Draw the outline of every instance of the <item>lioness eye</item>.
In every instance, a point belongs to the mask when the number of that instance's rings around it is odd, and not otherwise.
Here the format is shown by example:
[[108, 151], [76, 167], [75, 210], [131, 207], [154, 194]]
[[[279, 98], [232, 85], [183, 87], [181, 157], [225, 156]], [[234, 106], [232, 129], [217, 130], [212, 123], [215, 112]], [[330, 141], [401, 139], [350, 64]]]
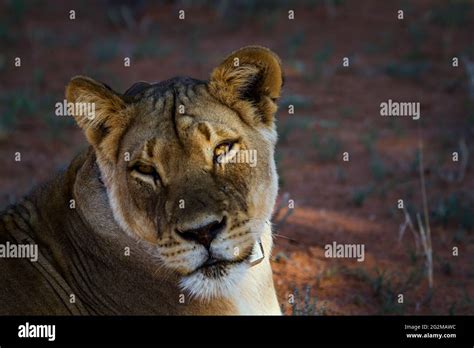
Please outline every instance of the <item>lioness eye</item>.
[[153, 166], [144, 164], [137, 164], [131, 169], [133, 170], [140, 174], [144, 175], [151, 176], [156, 179], [160, 178], [156, 170]]
[[219, 155], [220, 156], [224, 155], [231, 151], [235, 143], [236, 142], [226, 141], [216, 146], [214, 150], [214, 161], [217, 162], [218, 162]]

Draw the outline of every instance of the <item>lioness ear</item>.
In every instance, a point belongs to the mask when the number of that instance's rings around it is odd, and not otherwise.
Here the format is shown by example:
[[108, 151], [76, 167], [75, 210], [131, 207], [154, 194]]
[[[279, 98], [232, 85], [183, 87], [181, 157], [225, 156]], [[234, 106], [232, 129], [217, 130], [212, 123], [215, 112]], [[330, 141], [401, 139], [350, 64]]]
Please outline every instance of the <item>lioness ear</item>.
[[283, 79], [280, 59], [277, 55], [268, 49], [257, 46], [247, 46], [231, 54], [217, 67], [212, 72], [208, 87], [211, 94], [223, 103], [239, 112], [242, 117], [251, 118], [246, 120], [255, 124], [255, 122], [262, 122], [267, 125], [273, 124], [273, 116], [277, 109], [276, 102], [280, 95]]
[[77, 123], [83, 130], [89, 143], [96, 148], [103, 148], [102, 143], [105, 138], [112, 137], [125, 128], [128, 123], [129, 119], [125, 112], [126, 103], [118, 94], [105, 85], [90, 78], [82, 76], [75, 76], [69, 83], [66, 88], [66, 97], [68, 104], [68, 111], [75, 119]]

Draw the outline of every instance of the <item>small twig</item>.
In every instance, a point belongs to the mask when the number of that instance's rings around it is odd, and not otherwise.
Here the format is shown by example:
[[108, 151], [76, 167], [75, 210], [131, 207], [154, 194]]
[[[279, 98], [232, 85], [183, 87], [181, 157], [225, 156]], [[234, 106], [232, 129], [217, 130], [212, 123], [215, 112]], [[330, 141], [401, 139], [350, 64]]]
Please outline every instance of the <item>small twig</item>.
[[404, 206], [403, 209], [405, 220], [399, 227], [399, 241], [401, 241], [408, 226], [414, 237], [417, 254], [419, 249], [420, 240], [421, 238], [421, 243], [425, 257], [426, 268], [430, 291], [431, 292], [433, 288], [433, 258], [430, 226], [428, 204], [425, 179], [424, 175], [423, 152], [423, 145], [421, 139], [419, 142], [419, 172], [422, 197], [422, 201], [424, 220], [424, 224], [419, 213], [416, 213], [416, 217], [418, 228], [418, 232], [415, 227], [408, 212]]
[[423, 227], [420, 220], [419, 215], [417, 215], [418, 223], [420, 231], [422, 234], [422, 240], [424, 249], [427, 260], [428, 271], [429, 285], [431, 290], [433, 287], [433, 273], [432, 256], [431, 233], [429, 221], [429, 215], [427, 199], [425, 179], [424, 175], [423, 154], [423, 145], [421, 139], [419, 142], [419, 167], [421, 186], [422, 195], [423, 211], [425, 222], [425, 226]]
[[429, 238], [428, 238], [419, 213], [417, 213], [417, 219], [419, 231], [420, 232], [423, 249], [426, 257], [426, 263], [429, 283], [430, 290], [433, 286], [433, 279], [432, 258], [432, 252], [430, 244]]
[[274, 215], [276, 217], [278, 217], [280, 215], [280, 211], [285, 207], [286, 207], [286, 204], [283, 202], [287, 202], [289, 198], [289, 193], [287, 192], [285, 192], [279, 202], [275, 210]]
[[[286, 204], [287, 204], [289, 197], [289, 193], [285, 192], [278, 205], [274, 215], [275, 217], [275, 229], [277, 230], [281, 228], [286, 222], [289, 216], [293, 213], [293, 209], [288, 208]], [[287, 209], [284, 215], [280, 216], [283, 209]]]
[[293, 213], [293, 209], [288, 209], [283, 217], [277, 220], [275, 224], [275, 227], [278, 231], [286, 222], [286, 221], [291, 214]]
[[405, 221], [400, 225], [399, 232], [399, 241], [400, 243], [402, 239], [407, 226], [409, 227], [410, 231], [411, 231], [415, 241], [416, 252], [418, 253], [420, 244], [419, 237], [414, 226], [410, 216], [408, 212], [404, 206], [403, 208], [404, 215], [405, 217]]

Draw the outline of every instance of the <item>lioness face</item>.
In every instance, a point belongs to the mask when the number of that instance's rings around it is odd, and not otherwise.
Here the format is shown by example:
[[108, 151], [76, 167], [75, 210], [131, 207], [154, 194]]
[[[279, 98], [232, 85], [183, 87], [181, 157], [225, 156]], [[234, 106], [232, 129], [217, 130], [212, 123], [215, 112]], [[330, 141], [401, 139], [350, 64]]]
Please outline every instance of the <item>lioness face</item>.
[[282, 82], [279, 60], [271, 51], [257, 47], [247, 47], [231, 54], [212, 74], [210, 81], [206, 82], [185, 78], [177, 78], [153, 85], [142, 83], [133, 87], [122, 96], [91, 79], [79, 77], [72, 80], [67, 89], [68, 102], [77, 103], [95, 103], [95, 117], [75, 116], [94, 149], [115, 219], [127, 233], [148, 243], [153, 254], [157, 256], [161, 265], [181, 275], [181, 286], [197, 297], [209, 298], [229, 295], [241, 276], [250, 265], [248, 261], [270, 217], [277, 192], [277, 174], [275, 168], [273, 151], [276, 140], [273, 116], [276, 109], [275, 100], [279, 96]]

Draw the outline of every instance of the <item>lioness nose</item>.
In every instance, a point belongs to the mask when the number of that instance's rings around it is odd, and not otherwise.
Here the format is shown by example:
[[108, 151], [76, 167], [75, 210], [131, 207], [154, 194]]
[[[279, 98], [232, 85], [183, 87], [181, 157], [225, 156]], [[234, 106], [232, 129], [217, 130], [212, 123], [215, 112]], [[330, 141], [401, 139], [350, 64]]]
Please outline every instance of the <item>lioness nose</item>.
[[208, 250], [211, 244], [214, 239], [224, 228], [226, 224], [226, 219], [225, 217], [219, 222], [217, 220], [200, 227], [192, 229], [189, 229], [182, 231], [178, 229], [177, 233], [183, 238], [190, 241], [194, 241], [205, 246]]

